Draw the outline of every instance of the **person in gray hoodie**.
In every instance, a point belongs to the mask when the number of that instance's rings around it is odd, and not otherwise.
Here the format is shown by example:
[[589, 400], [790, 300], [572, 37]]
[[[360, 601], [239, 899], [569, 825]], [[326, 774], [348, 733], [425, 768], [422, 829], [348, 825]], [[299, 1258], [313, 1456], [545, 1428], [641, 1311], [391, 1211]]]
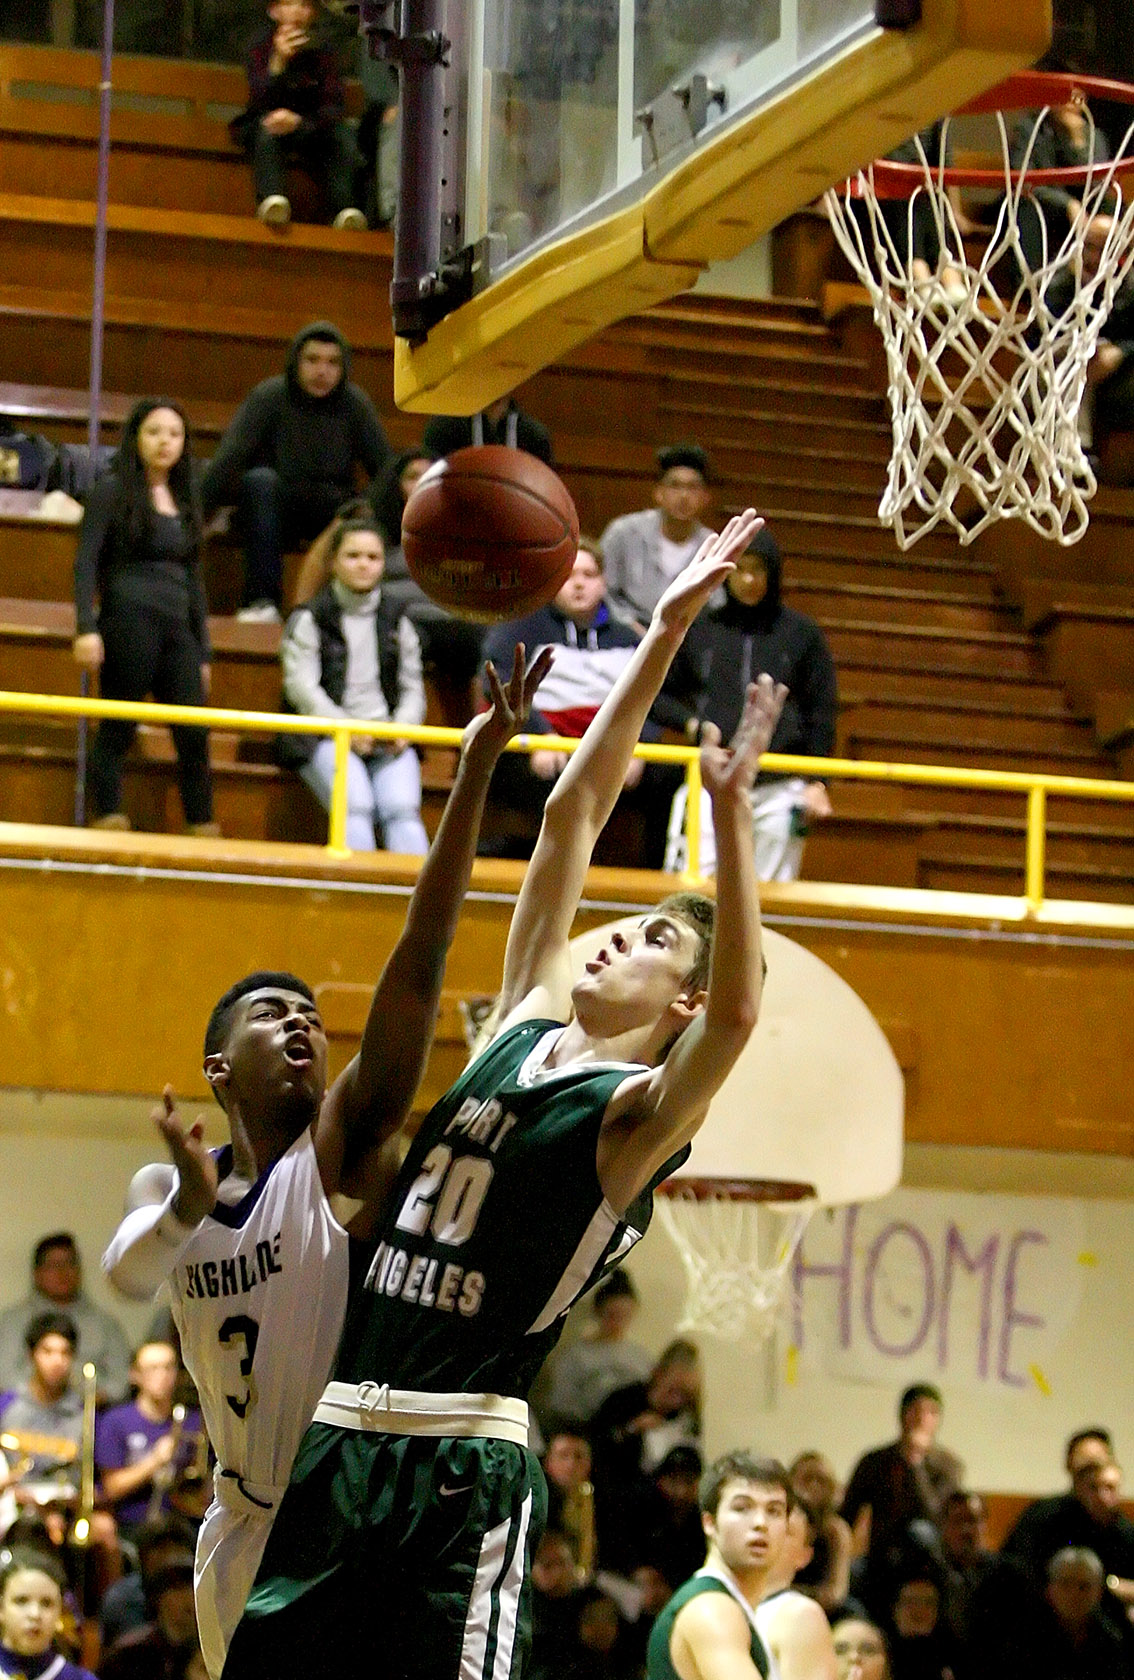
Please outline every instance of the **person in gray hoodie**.
[[[330, 581], [290, 616], [281, 645], [285, 710], [310, 715], [420, 724], [424, 719], [426, 706], [419, 639], [402, 603], [385, 599], [380, 585], [385, 559], [377, 526], [363, 519], [348, 519], [339, 526], [332, 540]], [[405, 742], [354, 737], [349, 763], [347, 841], [352, 850], [374, 850], [376, 829], [380, 829], [386, 850], [424, 856], [429, 844], [420, 814], [421, 782], [418, 754]], [[296, 769], [324, 806], [329, 808], [334, 769], [334, 739], [287, 734], [280, 739], [280, 761]]]
[[200, 492], [206, 519], [222, 506], [236, 504], [246, 549], [244, 603], [238, 618], [279, 622], [284, 552], [307, 544], [329, 523], [339, 506], [357, 492], [357, 468], [371, 481], [385, 465], [391, 453], [370, 396], [350, 380], [351, 347], [333, 323], [318, 320], [305, 326], [292, 341], [284, 373], [259, 383], [239, 407], [204, 475]]

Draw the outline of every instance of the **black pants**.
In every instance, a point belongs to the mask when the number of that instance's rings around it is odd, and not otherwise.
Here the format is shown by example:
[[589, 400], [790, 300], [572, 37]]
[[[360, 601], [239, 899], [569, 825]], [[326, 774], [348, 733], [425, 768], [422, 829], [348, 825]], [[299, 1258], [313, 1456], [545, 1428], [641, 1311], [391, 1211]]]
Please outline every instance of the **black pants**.
[[[136, 605], [113, 608], [99, 625], [106, 654], [100, 674], [100, 691], [102, 698], [141, 701], [151, 694], [158, 702], [183, 705], [204, 704], [201, 676], [202, 650], [188, 623]], [[89, 757], [89, 784], [92, 803], [99, 817], [121, 810], [123, 761], [134, 739], [136, 726], [129, 720], [107, 719], [100, 725]], [[212, 821], [212, 790], [207, 729], [178, 725], [171, 730], [178, 759], [178, 782], [187, 823]]]
[[283, 555], [289, 546], [309, 542], [329, 524], [339, 507], [348, 497], [341, 486], [329, 483], [307, 484], [301, 491], [286, 485], [284, 479], [272, 467], [255, 467], [241, 477], [238, 502], [239, 520], [245, 543], [246, 563], [244, 605], [267, 600], [279, 606], [282, 600]]
[[313, 177], [323, 193], [329, 220], [355, 203], [355, 177], [359, 164], [359, 155], [350, 130], [344, 122], [338, 122], [329, 133], [311, 137], [271, 135], [259, 124], [255, 129], [250, 151], [257, 204], [272, 195], [287, 196], [287, 167], [300, 167]]

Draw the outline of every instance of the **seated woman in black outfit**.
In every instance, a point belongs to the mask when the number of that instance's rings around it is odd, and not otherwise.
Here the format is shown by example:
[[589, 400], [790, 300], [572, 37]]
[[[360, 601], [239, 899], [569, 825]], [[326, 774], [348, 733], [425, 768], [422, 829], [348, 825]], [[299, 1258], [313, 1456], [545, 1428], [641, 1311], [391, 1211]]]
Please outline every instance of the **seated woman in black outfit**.
[[[85, 671], [99, 671], [101, 697], [140, 701], [150, 694], [161, 703], [203, 705], [208, 693], [211, 657], [199, 553], [201, 520], [187, 425], [180, 407], [165, 399], [142, 399], [129, 414], [111, 472], [93, 484], [87, 500], [75, 564], [76, 635], [72, 654]], [[136, 731], [129, 720], [104, 719], [89, 757], [89, 786], [95, 827], [127, 829], [132, 825], [122, 809], [122, 764]], [[189, 834], [215, 835], [207, 730], [180, 725], [171, 729], [177, 754], [179, 787]]]

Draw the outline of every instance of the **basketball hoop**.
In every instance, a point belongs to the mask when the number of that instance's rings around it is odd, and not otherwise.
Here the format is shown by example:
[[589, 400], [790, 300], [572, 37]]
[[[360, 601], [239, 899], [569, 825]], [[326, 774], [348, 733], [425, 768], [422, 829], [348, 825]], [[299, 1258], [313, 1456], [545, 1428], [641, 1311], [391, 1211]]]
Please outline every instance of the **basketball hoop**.
[[[823, 199], [837, 240], [870, 296], [886, 348], [893, 440], [889, 478], [878, 516], [892, 525], [902, 550], [942, 523], [968, 544], [995, 519], [1020, 518], [1043, 536], [1070, 545], [1084, 535], [1096, 480], [1079, 434], [1079, 415], [1092, 359], [1117, 289], [1134, 263], [1134, 197], [1127, 197], [1126, 179], [1134, 170], [1134, 121], [1111, 160], [1100, 159], [1087, 96], [1134, 105], [1134, 87], [1098, 78], [1022, 72], [963, 108], [962, 114], [995, 113], [1000, 138], [1002, 169], [973, 169], [930, 163], [919, 138], [917, 164], [878, 161]], [[1048, 229], [1041, 215], [1042, 262], [1030, 271], [1020, 243], [1020, 210], [1043, 185], [1073, 187], [1083, 208], [1057, 249], [1048, 249]], [[1083, 105], [1089, 140], [1087, 161], [1081, 168], [1031, 169], [1038, 129], [1052, 107], [1074, 102]], [[1003, 193], [991, 238], [979, 258], [969, 261], [948, 191], [966, 185]], [[946, 297], [939, 284], [914, 280], [912, 219], [919, 200], [930, 206], [941, 253], [938, 274], [948, 265], [964, 284]], [[1004, 111], [1039, 108], [1021, 167], [1011, 166]], [[908, 257], [900, 256], [878, 201], [908, 200]], [[999, 296], [991, 275], [1006, 258], [1024, 275], [1008, 301]], [[1063, 274], [1066, 299], [1051, 284]], [[853, 214], [856, 201], [864, 206], [862, 222]]]
[[819, 1199], [814, 1185], [788, 1182], [675, 1176], [657, 1188], [659, 1218], [681, 1254], [688, 1288], [678, 1331], [704, 1332], [732, 1342], [746, 1338], [759, 1345], [774, 1331], [792, 1259]]

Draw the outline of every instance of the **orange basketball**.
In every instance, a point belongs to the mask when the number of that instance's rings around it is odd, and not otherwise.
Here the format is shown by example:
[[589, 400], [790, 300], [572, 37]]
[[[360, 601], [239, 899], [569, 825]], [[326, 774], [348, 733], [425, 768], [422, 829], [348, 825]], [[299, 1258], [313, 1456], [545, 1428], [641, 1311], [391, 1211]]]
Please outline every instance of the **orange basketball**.
[[404, 552], [410, 574], [435, 602], [462, 618], [483, 624], [520, 618], [551, 600], [569, 575], [577, 553], [579, 526], [573, 499], [555, 473], [534, 455], [497, 444], [465, 448], [434, 464], [419, 480], [405, 506], [402, 527]]

